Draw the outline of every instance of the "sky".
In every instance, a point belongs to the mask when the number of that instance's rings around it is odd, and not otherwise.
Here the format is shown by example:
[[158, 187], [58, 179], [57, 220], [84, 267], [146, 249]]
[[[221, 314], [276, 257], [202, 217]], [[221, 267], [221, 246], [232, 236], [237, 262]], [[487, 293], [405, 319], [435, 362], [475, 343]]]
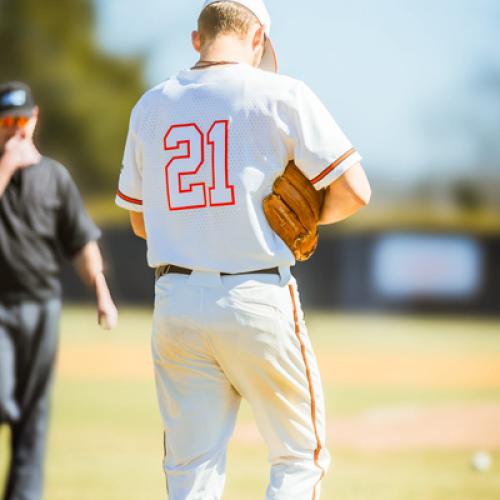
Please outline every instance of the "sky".
[[[460, 175], [476, 175], [476, 169], [488, 167], [500, 175], [500, 148], [480, 148], [478, 139], [488, 137], [494, 146], [500, 134], [500, 83], [496, 93], [485, 90], [480, 81], [491, 71], [500, 76], [500, 1], [492, 0], [323, 0], [305, 2], [293, 0], [266, 0], [273, 22], [271, 35], [278, 57], [280, 72], [305, 81], [320, 97], [364, 158], [363, 163], [369, 174], [388, 181], [403, 184], [413, 184], [434, 176], [444, 178]], [[146, 58], [146, 82], [152, 86], [180, 70], [191, 66], [197, 59], [189, 40], [202, 4], [202, 0], [95, 0], [98, 14], [97, 34], [99, 43], [109, 52], [119, 55], [140, 55]]]

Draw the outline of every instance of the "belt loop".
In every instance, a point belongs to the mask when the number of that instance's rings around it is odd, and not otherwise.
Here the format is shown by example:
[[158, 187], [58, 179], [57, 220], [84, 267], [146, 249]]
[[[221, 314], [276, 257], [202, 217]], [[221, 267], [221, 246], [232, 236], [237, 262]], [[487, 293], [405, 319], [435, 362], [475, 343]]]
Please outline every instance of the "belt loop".
[[160, 266], [155, 268], [155, 283], [160, 278], [161, 274], [161, 273], [163, 266]]
[[155, 270], [155, 281], [157, 281], [164, 275], [168, 273], [171, 267], [170, 263], [169, 265], [165, 265], [157, 267]]

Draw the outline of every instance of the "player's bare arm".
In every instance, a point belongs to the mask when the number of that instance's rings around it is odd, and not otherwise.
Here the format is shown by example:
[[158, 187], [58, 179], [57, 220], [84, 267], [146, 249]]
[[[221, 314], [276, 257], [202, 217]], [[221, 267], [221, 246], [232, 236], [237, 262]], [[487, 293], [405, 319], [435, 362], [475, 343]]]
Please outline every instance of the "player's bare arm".
[[87, 286], [95, 291], [98, 320], [98, 323], [105, 329], [110, 330], [116, 326], [118, 318], [117, 310], [110, 293], [103, 271], [103, 260], [97, 242], [91, 241], [85, 245], [73, 259], [73, 263], [76, 270], [81, 279]]
[[138, 237], [142, 239], [146, 240], [147, 238], [144, 219], [143, 213], [130, 211], [130, 223], [134, 234]]
[[364, 170], [360, 163], [358, 163], [345, 172], [341, 177], [327, 187], [323, 205], [320, 215], [319, 224], [322, 225], [332, 224], [344, 220], [353, 215], [369, 203], [371, 195], [371, 188], [368, 179]]

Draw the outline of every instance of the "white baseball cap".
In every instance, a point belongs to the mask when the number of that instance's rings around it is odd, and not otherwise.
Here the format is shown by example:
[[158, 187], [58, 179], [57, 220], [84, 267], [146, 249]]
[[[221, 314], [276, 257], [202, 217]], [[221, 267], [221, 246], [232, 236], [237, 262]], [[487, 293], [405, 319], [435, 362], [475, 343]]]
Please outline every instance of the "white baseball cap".
[[209, 5], [223, 1], [230, 1], [234, 3], [237, 3], [245, 7], [255, 15], [265, 30], [266, 38], [264, 52], [260, 66], [260, 68], [267, 71], [276, 72], [278, 71], [277, 61], [274, 49], [270, 37], [271, 19], [267, 8], [263, 0], [205, 0], [202, 10], [204, 10]]

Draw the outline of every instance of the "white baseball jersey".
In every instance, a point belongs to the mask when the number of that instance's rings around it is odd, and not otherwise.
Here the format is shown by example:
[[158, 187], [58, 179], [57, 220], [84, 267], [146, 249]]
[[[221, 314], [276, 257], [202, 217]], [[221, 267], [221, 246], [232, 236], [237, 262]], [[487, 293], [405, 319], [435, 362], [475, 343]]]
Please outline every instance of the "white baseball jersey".
[[245, 64], [236, 64], [201, 70], [185, 70], [147, 92], [139, 101], [132, 112], [116, 203], [125, 209], [144, 212], [148, 249], [148, 262], [151, 267], [172, 264], [198, 270], [234, 273], [294, 264], [294, 257], [286, 245], [271, 229], [265, 217], [262, 206], [263, 199], [271, 192], [273, 183], [292, 158], [317, 189], [325, 188], [361, 159], [319, 99], [304, 83], [285, 76], [262, 71]]

